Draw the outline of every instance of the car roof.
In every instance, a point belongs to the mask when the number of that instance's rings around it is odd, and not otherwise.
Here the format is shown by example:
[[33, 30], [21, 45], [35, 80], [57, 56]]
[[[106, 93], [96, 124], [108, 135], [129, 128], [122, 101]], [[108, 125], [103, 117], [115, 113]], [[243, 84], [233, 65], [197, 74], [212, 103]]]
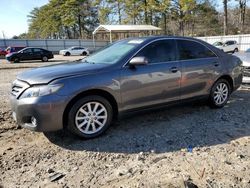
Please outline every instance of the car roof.
[[40, 49], [45, 50], [43, 48], [35, 47], [27, 47], [23, 49]]
[[146, 41], [161, 39], [183, 39], [190, 40], [203, 41], [201, 40], [196, 38], [190, 37], [178, 36], [174, 36], [163, 35], [159, 36], [155, 36], [139, 37], [131, 37], [124, 40], [140, 39], [142, 39]]
[[163, 35], [161, 36], [156, 36], [140, 37], [136, 37], [124, 39], [125, 40], [138, 40], [142, 39], [144, 44], [159, 39], [181, 39], [195, 41], [207, 46], [208, 47], [214, 51], [212, 52], [216, 52], [217, 55], [222, 56], [224, 55], [224, 52], [223, 52], [214, 46], [205, 41], [203, 41], [203, 40], [191, 37], [177, 36], [169, 36]]

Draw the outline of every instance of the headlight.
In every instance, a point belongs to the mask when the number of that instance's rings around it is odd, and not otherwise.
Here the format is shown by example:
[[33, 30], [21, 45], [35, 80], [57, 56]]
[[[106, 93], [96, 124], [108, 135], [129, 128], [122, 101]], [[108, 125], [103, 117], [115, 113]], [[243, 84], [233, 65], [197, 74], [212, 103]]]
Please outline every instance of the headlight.
[[61, 88], [64, 86], [61, 84], [57, 84], [55, 85], [44, 85], [31, 87], [26, 90], [21, 96], [20, 98], [24, 98], [37, 97], [42, 96], [49, 95], [56, 92]]

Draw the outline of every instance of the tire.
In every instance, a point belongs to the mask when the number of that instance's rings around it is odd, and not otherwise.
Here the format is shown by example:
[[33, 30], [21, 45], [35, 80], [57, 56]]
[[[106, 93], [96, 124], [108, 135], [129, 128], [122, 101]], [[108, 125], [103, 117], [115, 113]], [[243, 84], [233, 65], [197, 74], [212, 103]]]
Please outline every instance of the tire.
[[76, 101], [69, 111], [68, 116], [67, 128], [74, 134], [75, 134], [83, 138], [93, 138], [98, 136], [102, 134], [110, 125], [112, 121], [113, 117], [113, 110], [111, 104], [104, 98], [100, 96], [93, 95], [91, 96], [87, 96]]
[[235, 48], [233, 52], [234, 53], [239, 51], [238, 48]]
[[66, 56], [70, 56], [71, 55], [70, 52], [66, 52], [65, 55]]
[[82, 56], [87, 56], [87, 52], [84, 51], [82, 54]]
[[14, 63], [16, 63], [20, 62], [20, 60], [17, 56], [15, 59], [14, 57]]
[[219, 80], [215, 82], [211, 89], [210, 95], [209, 98], [209, 104], [211, 108], [221, 108], [225, 106], [229, 98], [231, 93], [231, 89], [230, 85], [228, 81], [224, 79], [219, 79]]
[[43, 56], [42, 59], [43, 62], [47, 62], [48, 61], [48, 57], [47, 56]]

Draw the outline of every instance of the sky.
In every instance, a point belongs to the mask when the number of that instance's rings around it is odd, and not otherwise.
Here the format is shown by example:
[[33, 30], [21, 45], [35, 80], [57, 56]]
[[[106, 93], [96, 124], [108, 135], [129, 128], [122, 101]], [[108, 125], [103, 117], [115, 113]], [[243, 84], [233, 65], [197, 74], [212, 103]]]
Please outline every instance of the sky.
[[[27, 16], [31, 11], [33, 8], [42, 6], [48, 3], [50, 1], [48, 0], [0, 0], [0, 38], [4, 38], [3, 35], [4, 32], [5, 38], [11, 38], [15, 35], [20, 35], [20, 34], [28, 32], [28, 20]], [[223, 10], [222, 1], [223, 0], [217, 0], [216, 3], [217, 6], [217, 10], [221, 11]], [[230, 2], [229, 0], [229, 8], [231, 4], [231, 6], [235, 6], [236, 4], [235, 0], [231, 0]]]
[[42, 6], [48, 3], [50, 1], [48, 0], [0, 0], [0, 38], [3, 38], [3, 31], [6, 38], [10, 38], [14, 36], [14, 35], [18, 35], [22, 33], [24, 33], [28, 31], [28, 20], [27, 15], [30, 13], [33, 8]]

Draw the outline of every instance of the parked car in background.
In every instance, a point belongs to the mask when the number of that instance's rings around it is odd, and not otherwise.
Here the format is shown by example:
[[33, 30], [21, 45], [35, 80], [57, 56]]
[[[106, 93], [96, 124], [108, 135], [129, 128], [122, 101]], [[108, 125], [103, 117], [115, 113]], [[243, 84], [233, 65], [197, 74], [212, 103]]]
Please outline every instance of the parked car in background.
[[248, 84], [250, 84], [250, 48], [248, 49], [243, 53], [235, 53], [235, 56], [239, 57], [243, 63], [242, 65], [243, 67], [243, 81], [241, 82]]
[[8, 47], [7, 47], [5, 51], [7, 52], [7, 54], [20, 51], [21, 50], [27, 47], [23, 46], [10, 46]]
[[81, 47], [71, 47], [69, 48], [64, 50], [60, 50], [59, 53], [60, 54], [65, 56], [76, 55], [81, 55], [85, 56], [89, 55], [89, 50], [87, 48]]
[[103, 133], [111, 124], [116, 117], [128, 113], [133, 113], [139, 110], [151, 109], [154, 107], [160, 107], [164, 105], [182, 102], [186, 100], [195, 99], [206, 99], [212, 108], [221, 108], [226, 104], [232, 92], [241, 86], [242, 78], [242, 73], [241, 60], [237, 57], [225, 53], [213, 46], [203, 41], [194, 38], [159, 36], [150, 37], [127, 39], [116, 42], [79, 62], [74, 62], [33, 69], [18, 75], [16, 80], [12, 83], [11, 102], [13, 116], [17, 123], [24, 127], [34, 131], [53, 131], [66, 128], [77, 135], [86, 138], [93, 138]]
[[36, 48], [28, 47], [16, 52], [14, 52], [6, 55], [6, 59], [11, 62], [15, 62], [16, 63], [25, 60], [40, 60], [44, 62], [46, 62], [54, 57], [52, 52], [41, 48]]
[[5, 56], [7, 53], [4, 49], [0, 48], [0, 56]]
[[224, 42], [226, 43], [220, 42], [219, 41], [214, 43], [213, 45], [218, 48], [225, 52], [229, 53], [232, 52], [230, 53], [238, 52], [239, 50], [238, 46], [237, 41], [231, 40], [227, 40], [229, 41]]

